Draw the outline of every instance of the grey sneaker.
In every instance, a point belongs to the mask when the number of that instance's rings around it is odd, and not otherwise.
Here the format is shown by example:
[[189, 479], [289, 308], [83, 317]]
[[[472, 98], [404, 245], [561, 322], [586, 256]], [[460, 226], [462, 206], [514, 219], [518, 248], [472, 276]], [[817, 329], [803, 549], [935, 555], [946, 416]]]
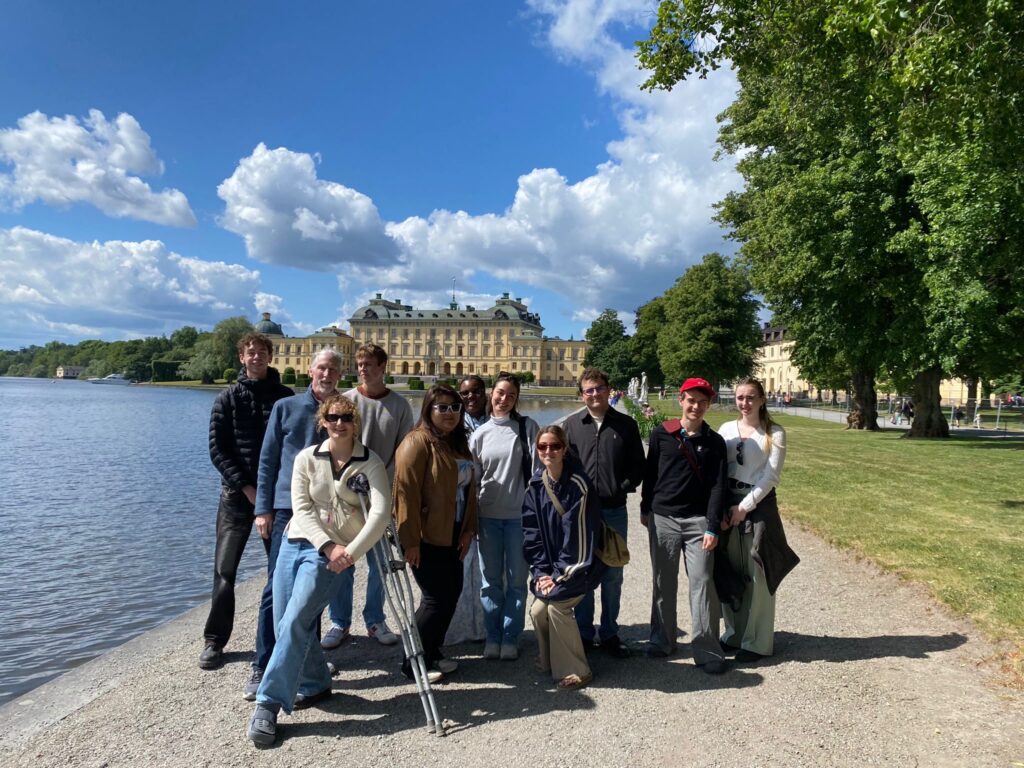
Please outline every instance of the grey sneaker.
[[346, 640], [350, 638], [350, 629], [347, 627], [344, 628], [332, 626], [323, 637], [320, 644], [322, 649], [327, 650], [331, 650], [337, 648]]
[[243, 699], [247, 701], [255, 701], [258, 689], [263, 679], [264, 670], [257, 667], [252, 667], [251, 675], [244, 687], [243, 692]]
[[436, 663], [432, 666], [443, 674], [449, 674], [455, 671], [458, 667], [458, 662], [450, 659], [440, 659], [435, 662]]
[[367, 627], [368, 636], [376, 640], [383, 645], [388, 646], [392, 646], [398, 643], [399, 639], [398, 635], [390, 630], [385, 621], [372, 624]]

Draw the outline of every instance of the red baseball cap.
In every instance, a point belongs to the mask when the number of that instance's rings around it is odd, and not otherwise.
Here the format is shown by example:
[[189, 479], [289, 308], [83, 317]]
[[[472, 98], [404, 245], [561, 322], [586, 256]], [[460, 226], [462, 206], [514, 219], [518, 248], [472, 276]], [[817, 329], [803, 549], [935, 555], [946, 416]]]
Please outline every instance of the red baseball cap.
[[703, 392], [710, 398], [714, 399], [715, 392], [709, 382], [702, 378], [693, 377], [685, 380], [680, 388], [679, 392], [682, 394], [690, 390], [697, 390]]

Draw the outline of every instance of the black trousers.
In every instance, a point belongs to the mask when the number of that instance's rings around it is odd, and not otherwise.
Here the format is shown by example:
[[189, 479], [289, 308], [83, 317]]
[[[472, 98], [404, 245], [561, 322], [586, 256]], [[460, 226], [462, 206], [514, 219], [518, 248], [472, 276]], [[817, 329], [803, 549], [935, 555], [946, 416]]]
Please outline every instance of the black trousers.
[[440, 650], [456, 609], [463, 585], [463, 565], [459, 558], [458, 546], [438, 546], [422, 542], [420, 546], [420, 565], [411, 569], [422, 594], [422, 599], [415, 613], [416, 624], [424, 647], [424, 659], [429, 666], [443, 657]]
[[[222, 488], [217, 515], [214, 575], [210, 610], [204, 631], [205, 641], [224, 647], [232, 635], [235, 610], [235, 595], [234, 590], [238, 567], [254, 523], [254, 508], [242, 492], [227, 488]], [[269, 555], [270, 540], [262, 540]]]

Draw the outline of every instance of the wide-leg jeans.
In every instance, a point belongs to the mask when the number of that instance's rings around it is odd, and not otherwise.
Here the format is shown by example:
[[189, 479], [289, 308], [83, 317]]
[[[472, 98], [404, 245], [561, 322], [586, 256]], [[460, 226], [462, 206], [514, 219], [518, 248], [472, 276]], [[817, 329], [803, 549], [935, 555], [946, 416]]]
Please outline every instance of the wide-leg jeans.
[[516, 646], [525, 624], [528, 571], [523, 551], [523, 534], [521, 518], [501, 519], [479, 517], [478, 522], [479, 551], [482, 582], [480, 597], [483, 609], [486, 642]]
[[327, 559], [305, 540], [291, 541], [284, 539], [280, 544], [278, 559], [273, 578], [273, 608], [276, 641], [255, 698], [258, 704], [277, 704], [287, 712], [291, 713], [296, 693], [313, 695], [331, 687], [332, 679], [316, 632], [322, 613], [336, 589], [340, 575], [327, 569]]

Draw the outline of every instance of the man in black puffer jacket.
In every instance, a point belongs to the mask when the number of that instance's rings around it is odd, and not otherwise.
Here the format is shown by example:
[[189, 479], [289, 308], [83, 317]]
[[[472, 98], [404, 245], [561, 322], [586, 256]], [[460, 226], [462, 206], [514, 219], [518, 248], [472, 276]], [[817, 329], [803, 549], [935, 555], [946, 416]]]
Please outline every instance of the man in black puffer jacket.
[[[224, 647], [232, 634], [235, 603], [234, 588], [238, 566], [253, 525], [259, 457], [267, 422], [273, 405], [279, 399], [293, 395], [293, 390], [281, 384], [278, 371], [270, 366], [273, 352], [272, 341], [262, 333], [248, 333], [238, 343], [239, 359], [244, 367], [235, 383], [229, 386], [216, 397], [211, 413], [209, 443], [211, 460], [221, 476], [222, 487], [217, 518], [214, 578], [210, 611], [204, 630], [205, 645], [199, 659], [200, 669], [215, 669], [222, 664]], [[269, 537], [263, 538], [269, 556]]]

